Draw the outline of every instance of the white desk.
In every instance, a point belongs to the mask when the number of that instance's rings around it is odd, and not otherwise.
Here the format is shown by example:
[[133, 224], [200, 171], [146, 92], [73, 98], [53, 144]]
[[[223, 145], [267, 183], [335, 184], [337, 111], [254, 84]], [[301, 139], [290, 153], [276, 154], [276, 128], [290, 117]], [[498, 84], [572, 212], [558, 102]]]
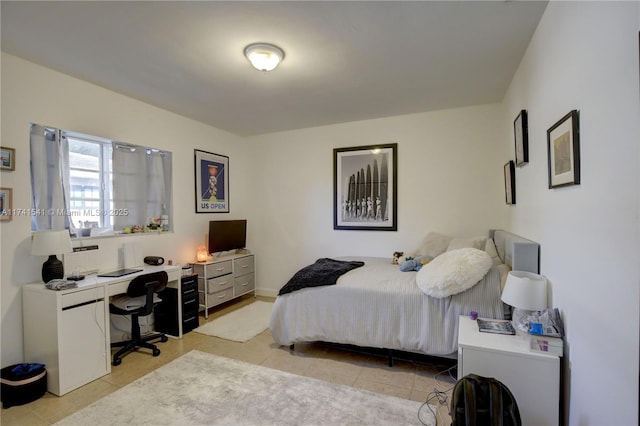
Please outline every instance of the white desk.
[[48, 378], [48, 391], [60, 396], [109, 373], [111, 368], [110, 328], [108, 303], [110, 296], [125, 293], [131, 280], [138, 275], [165, 270], [168, 274], [169, 285], [180, 287], [180, 268], [176, 266], [145, 266], [141, 272], [120, 277], [99, 277], [95, 274], [88, 275], [84, 280], [78, 282], [78, 288], [56, 291], [47, 289], [43, 283], [29, 284], [22, 287], [25, 362], [46, 364]]

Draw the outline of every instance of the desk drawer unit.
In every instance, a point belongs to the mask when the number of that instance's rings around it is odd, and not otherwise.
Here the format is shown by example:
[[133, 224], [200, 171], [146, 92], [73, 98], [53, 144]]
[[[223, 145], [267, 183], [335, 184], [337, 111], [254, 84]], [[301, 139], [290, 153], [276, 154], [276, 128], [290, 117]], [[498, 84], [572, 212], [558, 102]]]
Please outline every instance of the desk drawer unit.
[[155, 308], [155, 330], [175, 336], [179, 337], [199, 326], [198, 309], [198, 304], [197, 275], [189, 275], [181, 278], [181, 284], [180, 288], [181, 296], [181, 305], [178, 301], [178, 290], [174, 288], [167, 288], [160, 293], [163, 302]]
[[182, 278], [182, 322], [183, 334], [188, 332], [198, 327], [199, 325], [198, 309], [199, 305], [198, 290], [198, 274], [193, 275]]

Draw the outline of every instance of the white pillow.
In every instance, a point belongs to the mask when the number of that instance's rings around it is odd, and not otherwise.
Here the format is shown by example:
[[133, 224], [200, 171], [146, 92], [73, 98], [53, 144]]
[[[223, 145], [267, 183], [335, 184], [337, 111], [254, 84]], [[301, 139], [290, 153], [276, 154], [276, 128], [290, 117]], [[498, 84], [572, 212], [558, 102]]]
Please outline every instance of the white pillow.
[[508, 274], [511, 270], [511, 269], [508, 265], [501, 263], [500, 264], [496, 266], [498, 270], [500, 278], [500, 290], [501, 294], [504, 289], [508, 275]]
[[503, 264], [503, 263], [498, 254], [494, 241], [490, 238], [488, 238], [484, 249], [490, 256], [492, 258], [494, 265], [498, 265]]
[[485, 276], [493, 264], [491, 257], [485, 251], [472, 248], [463, 248], [443, 253], [422, 267], [416, 274], [416, 281], [418, 286], [425, 294], [437, 298], [444, 298], [464, 291], [472, 287]]
[[446, 251], [452, 238], [435, 232], [429, 232], [425, 238], [419, 250], [415, 253], [415, 257], [420, 256], [428, 256], [434, 258]]
[[463, 248], [476, 248], [474, 249], [484, 250], [485, 248], [487, 237], [475, 237], [473, 238], [453, 238], [450, 242], [447, 248], [447, 251], [450, 251]]

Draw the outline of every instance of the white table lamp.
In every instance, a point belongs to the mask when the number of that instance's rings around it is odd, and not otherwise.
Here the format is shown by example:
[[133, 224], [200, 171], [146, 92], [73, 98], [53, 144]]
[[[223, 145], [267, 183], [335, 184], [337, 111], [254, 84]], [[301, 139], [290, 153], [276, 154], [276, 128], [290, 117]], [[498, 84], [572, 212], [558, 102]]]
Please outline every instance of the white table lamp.
[[547, 282], [546, 278], [538, 274], [522, 271], [511, 271], [508, 274], [503, 292], [501, 298], [503, 302], [515, 308], [512, 317], [513, 324], [519, 324], [521, 318], [529, 312], [547, 308]]
[[46, 230], [34, 233], [31, 248], [31, 254], [37, 256], [49, 256], [47, 261], [43, 263], [42, 272], [42, 280], [46, 283], [54, 279], [62, 279], [64, 276], [64, 270], [63, 263], [55, 255], [72, 252], [73, 250], [68, 230]]

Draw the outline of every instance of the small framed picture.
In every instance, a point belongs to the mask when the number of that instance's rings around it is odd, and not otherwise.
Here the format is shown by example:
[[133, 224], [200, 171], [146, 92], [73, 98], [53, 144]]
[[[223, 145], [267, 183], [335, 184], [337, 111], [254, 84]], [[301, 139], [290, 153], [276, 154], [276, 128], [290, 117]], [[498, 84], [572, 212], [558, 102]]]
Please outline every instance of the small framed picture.
[[529, 162], [528, 143], [528, 124], [527, 111], [522, 109], [514, 121], [515, 159], [516, 168]]
[[505, 196], [506, 204], [508, 205], [512, 205], [516, 204], [515, 181], [515, 170], [514, 161], [511, 160], [504, 165]]
[[577, 110], [572, 110], [547, 130], [548, 166], [549, 189], [565, 186], [580, 184], [580, 155], [579, 132], [579, 115]]
[[195, 187], [196, 213], [225, 213], [229, 212], [229, 157], [200, 150], [194, 150], [195, 168]]
[[0, 147], [0, 170], [4, 170], [11, 171], [15, 170], [15, 149], [6, 147]]
[[0, 188], [0, 221], [12, 221], [12, 211], [13, 207], [12, 200], [12, 188], [2, 187], [4, 188]]

